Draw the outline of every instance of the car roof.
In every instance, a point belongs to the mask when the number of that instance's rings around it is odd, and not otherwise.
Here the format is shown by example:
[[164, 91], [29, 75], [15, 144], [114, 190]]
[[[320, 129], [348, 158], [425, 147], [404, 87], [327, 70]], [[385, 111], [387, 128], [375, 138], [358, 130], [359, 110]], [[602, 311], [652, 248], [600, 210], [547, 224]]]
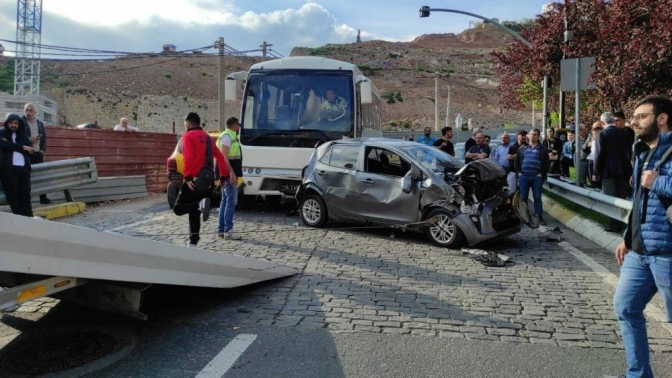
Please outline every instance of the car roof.
[[378, 138], [366, 137], [364, 138], [352, 138], [336, 140], [333, 142], [340, 144], [344, 144], [361, 145], [363, 144], [368, 145], [391, 146], [395, 147], [410, 146], [423, 146], [424, 144], [413, 141], [406, 141], [398, 139], [386, 138]]

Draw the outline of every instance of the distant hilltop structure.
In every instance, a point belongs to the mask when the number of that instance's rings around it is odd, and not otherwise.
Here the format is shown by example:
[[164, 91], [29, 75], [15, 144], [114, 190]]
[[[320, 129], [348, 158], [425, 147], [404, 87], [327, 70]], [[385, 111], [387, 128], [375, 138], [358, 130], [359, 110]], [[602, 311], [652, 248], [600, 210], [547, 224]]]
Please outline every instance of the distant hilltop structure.
[[176, 50], [176, 46], [172, 44], [164, 44], [163, 47], [163, 53], [174, 53]]
[[356, 39], [356, 43], [361, 43], [360, 30], [358, 29], [357, 37]]

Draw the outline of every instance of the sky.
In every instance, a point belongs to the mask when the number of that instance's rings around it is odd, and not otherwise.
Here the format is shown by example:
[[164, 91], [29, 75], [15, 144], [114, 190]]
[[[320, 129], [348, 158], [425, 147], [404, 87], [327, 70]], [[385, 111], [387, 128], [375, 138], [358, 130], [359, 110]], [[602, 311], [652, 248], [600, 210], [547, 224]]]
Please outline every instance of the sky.
[[[229, 46], [242, 51], [258, 49], [263, 40], [273, 45], [272, 49], [286, 57], [294, 46], [316, 47], [331, 43], [350, 43], [355, 41], [359, 28], [363, 40], [379, 39], [391, 41], [409, 41], [423, 34], [438, 33], [459, 33], [480, 20], [464, 15], [434, 11], [429, 18], [419, 18], [418, 11], [423, 4], [435, 8], [449, 8], [473, 13], [503, 21], [533, 18], [541, 12], [542, 5], [551, 0], [363, 0], [160, 0], [43, 0], [42, 29], [42, 44], [72, 47], [144, 53], [161, 51], [162, 45], [167, 43], [176, 45], [178, 51], [210, 46], [221, 36]], [[0, 0], [0, 39], [15, 41], [17, 6], [16, 0]], [[15, 47], [13, 42], [0, 41], [10, 56]]]

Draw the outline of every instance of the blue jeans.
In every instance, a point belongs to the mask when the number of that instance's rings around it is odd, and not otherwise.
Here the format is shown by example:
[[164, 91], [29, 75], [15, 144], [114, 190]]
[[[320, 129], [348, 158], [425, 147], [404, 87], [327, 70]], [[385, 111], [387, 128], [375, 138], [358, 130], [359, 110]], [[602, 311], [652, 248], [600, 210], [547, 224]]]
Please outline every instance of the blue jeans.
[[521, 174], [519, 177], [519, 182], [520, 200], [527, 203], [530, 187], [532, 190], [534, 202], [534, 211], [539, 217], [543, 217], [542, 198], [541, 199], [543, 184], [543, 177], [539, 177], [536, 175], [529, 175]]
[[653, 378], [653, 373], [650, 365], [649, 350], [644, 309], [656, 292], [660, 292], [666, 309], [666, 322], [672, 322], [672, 292], [671, 288], [672, 274], [672, 256], [647, 256], [629, 252], [625, 257], [620, 272], [620, 280], [614, 298], [614, 306], [621, 330], [627, 363], [627, 378]]
[[220, 203], [219, 217], [218, 228], [218, 232], [230, 232], [233, 228], [233, 221], [234, 211], [237, 204], [238, 196], [238, 188], [234, 185], [227, 181], [222, 188], [222, 199]]

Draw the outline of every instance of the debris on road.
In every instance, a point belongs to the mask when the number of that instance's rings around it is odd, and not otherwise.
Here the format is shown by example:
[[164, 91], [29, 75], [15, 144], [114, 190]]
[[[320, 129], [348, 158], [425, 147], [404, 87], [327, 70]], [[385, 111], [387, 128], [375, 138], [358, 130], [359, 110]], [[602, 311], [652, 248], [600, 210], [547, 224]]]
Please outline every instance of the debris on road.
[[561, 236], [562, 232], [559, 227], [555, 227], [554, 229], [548, 229], [546, 228], [540, 229], [540, 234], [538, 235], [538, 239], [542, 241], [551, 242], [557, 242], [562, 240]]
[[481, 263], [486, 266], [491, 267], [505, 267], [507, 263], [512, 265], [513, 261], [511, 257], [493, 252], [480, 249], [461, 248], [461, 250], [463, 255], [469, 255], [472, 259]]

